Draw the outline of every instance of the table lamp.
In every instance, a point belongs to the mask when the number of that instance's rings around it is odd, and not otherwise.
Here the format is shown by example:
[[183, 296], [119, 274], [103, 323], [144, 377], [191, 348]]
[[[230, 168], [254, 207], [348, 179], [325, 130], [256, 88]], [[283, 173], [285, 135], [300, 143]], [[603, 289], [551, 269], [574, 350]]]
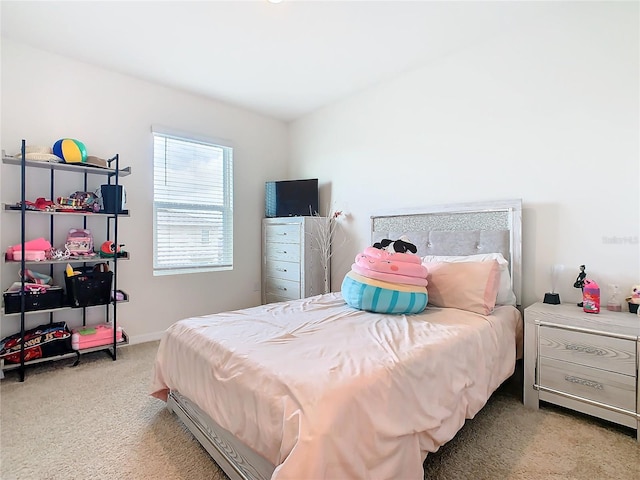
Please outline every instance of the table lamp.
[[559, 277], [565, 266], [557, 264], [552, 266], [550, 271], [551, 281], [551, 293], [545, 293], [543, 303], [556, 305], [561, 303], [560, 298], [558, 293], [556, 293], [556, 288]]

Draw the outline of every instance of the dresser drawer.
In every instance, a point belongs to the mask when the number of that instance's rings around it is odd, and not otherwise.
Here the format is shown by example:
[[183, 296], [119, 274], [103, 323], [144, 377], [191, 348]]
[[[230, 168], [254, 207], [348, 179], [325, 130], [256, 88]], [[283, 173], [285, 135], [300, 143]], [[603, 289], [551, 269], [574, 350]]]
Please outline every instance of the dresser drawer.
[[265, 276], [267, 277], [295, 281], [300, 281], [300, 262], [289, 262], [274, 260], [267, 258], [265, 265]]
[[265, 298], [264, 302], [265, 304], [283, 302], [288, 301], [293, 299], [283, 297], [281, 296], [270, 293], [265, 294]]
[[300, 232], [301, 228], [299, 224], [274, 224], [265, 226], [265, 236], [266, 242], [270, 243], [273, 242], [289, 244], [299, 244], [301, 240]]
[[540, 350], [540, 356], [565, 361], [627, 375], [635, 376], [636, 360], [636, 345], [634, 341], [560, 329], [541, 325], [539, 334]]
[[301, 258], [300, 255], [300, 246], [296, 244], [272, 243], [267, 243], [265, 246], [265, 257], [267, 261], [273, 261], [271, 260], [299, 263]]
[[542, 357], [540, 361], [539, 382], [540, 386], [550, 388], [555, 390], [634, 412], [636, 411], [636, 380], [635, 376], [624, 375], [572, 363], [560, 361], [554, 359]]
[[266, 282], [265, 293], [268, 298], [269, 295], [281, 297], [285, 299], [296, 299], [301, 298], [300, 283], [293, 281], [275, 278], [268, 278]]

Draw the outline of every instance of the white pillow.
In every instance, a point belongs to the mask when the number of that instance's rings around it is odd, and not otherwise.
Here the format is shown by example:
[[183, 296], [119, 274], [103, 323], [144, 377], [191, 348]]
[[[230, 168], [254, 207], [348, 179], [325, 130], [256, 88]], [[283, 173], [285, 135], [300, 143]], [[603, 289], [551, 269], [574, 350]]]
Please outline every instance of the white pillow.
[[423, 263], [451, 262], [451, 263], [460, 262], [474, 262], [495, 260], [498, 262], [500, 274], [498, 294], [496, 300], [496, 305], [516, 305], [517, 300], [511, 286], [511, 279], [508, 262], [501, 253], [487, 253], [485, 254], [477, 254], [465, 256], [449, 256], [427, 255], [421, 258]]

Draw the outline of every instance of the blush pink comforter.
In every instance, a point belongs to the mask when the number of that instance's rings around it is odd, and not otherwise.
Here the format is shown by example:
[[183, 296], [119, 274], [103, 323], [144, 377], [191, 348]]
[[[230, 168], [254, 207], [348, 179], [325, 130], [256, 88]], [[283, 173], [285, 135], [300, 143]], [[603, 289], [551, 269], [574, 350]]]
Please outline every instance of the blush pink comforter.
[[192, 400], [213, 419], [276, 466], [272, 479], [370, 478], [375, 479], [423, 479], [423, 459], [453, 437], [467, 418], [472, 418], [484, 405], [491, 394], [514, 370], [521, 314], [514, 307], [499, 307], [488, 317], [460, 310], [429, 307], [421, 314], [408, 316], [379, 314], [357, 310], [347, 306], [338, 292], [310, 298], [183, 320], [171, 326], [159, 344], [150, 393], [163, 400], [171, 388]]

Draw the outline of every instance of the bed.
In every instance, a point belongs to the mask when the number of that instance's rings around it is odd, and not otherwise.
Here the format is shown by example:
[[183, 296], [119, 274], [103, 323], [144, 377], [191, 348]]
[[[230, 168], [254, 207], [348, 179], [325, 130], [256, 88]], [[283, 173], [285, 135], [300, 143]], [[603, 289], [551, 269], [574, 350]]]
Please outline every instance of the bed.
[[[521, 289], [521, 200], [430, 207], [418, 212], [372, 216], [371, 241], [408, 236], [434, 273], [433, 285], [442, 285], [462, 274], [471, 279], [468, 268], [491, 264], [494, 303], [505, 286], [512, 295], [506, 303], [487, 306], [443, 287], [421, 314], [391, 315], [355, 309], [346, 304], [340, 292], [182, 320], [170, 327], [160, 342], [150, 392], [169, 406], [231, 479], [372, 478], [424, 478], [423, 465], [426, 456], [454, 437], [466, 420], [475, 416], [496, 389], [511, 376], [522, 350], [522, 318], [518, 309]], [[461, 269], [438, 276], [437, 266], [454, 267]], [[462, 289], [472, 292], [479, 281]], [[488, 287], [478, 288], [481, 295], [487, 296]]]

